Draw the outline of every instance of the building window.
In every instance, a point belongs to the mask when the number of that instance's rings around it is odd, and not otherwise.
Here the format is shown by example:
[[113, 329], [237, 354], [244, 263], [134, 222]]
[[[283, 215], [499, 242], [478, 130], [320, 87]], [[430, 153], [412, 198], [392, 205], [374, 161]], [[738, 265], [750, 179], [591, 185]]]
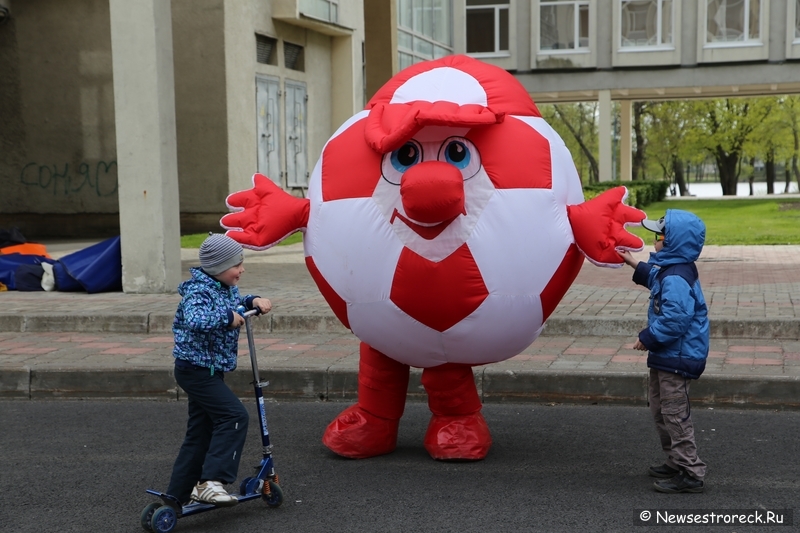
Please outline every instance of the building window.
[[452, 0], [398, 0], [398, 43], [399, 67], [402, 69], [420, 61], [440, 58], [453, 53], [452, 34]]
[[257, 62], [259, 63], [271, 65], [277, 65], [277, 39], [272, 38], [262, 35], [256, 34], [257, 54]]
[[339, 0], [300, 0], [300, 12], [308, 16], [333, 23], [338, 23], [338, 6]]
[[304, 71], [304, 50], [303, 46], [290, 43], [284, 41], [284, 53], [285, 67], [297, 71]]
[[498, 0], [466, 0], [466, 19], [467, 53], [474, 54], [500, 54], [509, 52], [509, 2]]
[[796, 0], [795, 13], [795, 32], [794, 36], [795, 40], [800, 40], [800, 0]]
[[568, 50], [589, 49], [589, 0], [556, 0], [540, 2], [540, 50]]
[[668, 45], [673, 45], [673, 0], [622, 0], [621, 5], [621, 39], [620, 43], [622, 47], [648, 47]]
[[760, 22], [761, 0], [707, 0], [707, 6], [706, 10], [707, 24], [706, 43], [714, 43], [760, 41]]

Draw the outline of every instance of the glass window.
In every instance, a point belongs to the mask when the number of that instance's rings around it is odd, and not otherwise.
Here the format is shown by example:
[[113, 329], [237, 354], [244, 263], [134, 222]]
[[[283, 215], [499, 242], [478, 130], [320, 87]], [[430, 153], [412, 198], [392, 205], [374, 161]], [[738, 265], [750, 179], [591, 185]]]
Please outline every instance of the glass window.
[[565, 50], [586, 49], [589, 45], [589, 0], [555, 0], [553, 1], [541, 1], [540, 6], [540, 50]]
[[669, 45], [673, 43], [672, 30], [673, 0], [622, 0], [621, 5], [621, 47], [637, 47]]
[[451, 7], [451, 0], [433, 0], [433, 41], [448, 45], [452, 44], [451, 31], [452, 12]]
[[500, 0], [467, 0], [466, 7], [466, 13], [467, 53], [477, 53], [494, 54], [509, 51], [509, 2]]
[[338, 23], [338, 0], [300, 0], [300, 11], [305, 15], [334, 23]]
[[399, 64], [401, 69], [420, 61], [443, 57], [452, 53], [452, 0], [398, 0], [398, 42]]
[[800, 39], [800, 0], [796, 0], [795, 15], [795, 39]]
[[412, 0], [398, 0], [398, 22], [399, 26], [411, 29], [413, 28], [413, 24], [412, 20], [413, 16], [413, 9]]
[[721, 42], [740, 42], [760, 39], [760, 14], [761, 0], [707, 0], [707, 33], [706, 42], [710, 43]]

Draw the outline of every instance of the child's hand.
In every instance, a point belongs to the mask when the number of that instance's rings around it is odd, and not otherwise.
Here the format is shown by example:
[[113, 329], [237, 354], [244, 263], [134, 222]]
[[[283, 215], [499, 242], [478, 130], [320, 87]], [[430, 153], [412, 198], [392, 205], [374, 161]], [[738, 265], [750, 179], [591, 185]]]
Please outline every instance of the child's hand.
[[232, 329], [240, 328], [245, 323], [245, 319], [242, 316], [235, 312], [233, 312], [233, 319], [229, 327]]
[[625, 263], [635, 268], [638, 263], [633, 256], [629, 250], [622, 250], [618, 249], [617, 252], [623, 259]]
[[642, 343], [639, 339], [637, 339], [633, 346], [633, 350], [634, 349], [642, 351], [648, 350], [647, 349]]
[[271, 311], [272, 305], [269, 299], [259, 297], [252, 300], [252, 304], [254, 308], [257, 308], [263, 315]]

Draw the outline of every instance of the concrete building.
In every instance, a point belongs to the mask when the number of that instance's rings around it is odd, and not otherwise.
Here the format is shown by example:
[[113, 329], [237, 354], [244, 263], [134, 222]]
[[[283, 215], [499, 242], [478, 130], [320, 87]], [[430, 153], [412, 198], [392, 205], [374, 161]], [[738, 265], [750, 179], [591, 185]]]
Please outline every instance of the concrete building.
[[251, 174], [262, 171], [286, 189], [302, 196], [310, 171], [330, 134], [394, 73], [413, 62], [464, 52], [515, 73], [536, 102], [599, 101], [600, 180], [612, 179], [612, 101], [620, 101], [620, 173], [623, 179], [631, 177], [631, 101], [643, 100], [800, 93], [800, 0], [136, 0], [0, 0], [0, 227], [18, 226], [31, 238], [123, 236], [123, 287], [130, 292], [173, 291], [179, 277], [178, 235], [217, 229], [227, 193], [248, 187]]
[[363, 51], [364, 15], [361, 1], [311, 0], [4, 0], [0, 39], [0, 227], [18, 226], [29, 239], [123, 236], [123, 284], [128, 292], [173, 291], [179, 280], [179, 234], [219, 230], [219, 217], [226, 212], [225, 199], [230, 192], [250, 187], [250, 176], [260, 171], [297, 195], [303, 195], [311, 168], [335, 127], [364, 106]]

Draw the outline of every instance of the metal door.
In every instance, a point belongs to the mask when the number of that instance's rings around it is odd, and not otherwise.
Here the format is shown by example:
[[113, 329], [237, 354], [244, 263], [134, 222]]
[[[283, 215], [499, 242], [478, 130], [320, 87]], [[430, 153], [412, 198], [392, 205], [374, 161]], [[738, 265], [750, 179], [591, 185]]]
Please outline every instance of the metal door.
[[307, 188], [309, 180], [307, 168], [307, 142], [306, 121], [307, 95], [305, 83], [290, 80], [286, 80], [285, 85], [286, 96], [285, 100], [286, 140], [286, 156], [287, 188]]
[[280, 152], [280, 102], [281, 94], [279, 80], [275, 78], [258, 76], [256, 80], [257, 84], [257, 108], [258, 112], [257, 123], [258, 147], [258, 172], [265, 175], [281, 187], [283, 180]]

